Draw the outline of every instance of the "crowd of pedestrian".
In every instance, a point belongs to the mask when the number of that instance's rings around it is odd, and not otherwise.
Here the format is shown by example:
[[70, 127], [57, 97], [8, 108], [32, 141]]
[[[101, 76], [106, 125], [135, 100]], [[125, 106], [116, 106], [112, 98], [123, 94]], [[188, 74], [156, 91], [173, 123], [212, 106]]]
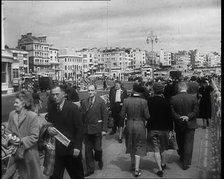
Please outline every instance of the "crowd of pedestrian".
[[[87, 89], [88, 95], [84, 100], [80, 100], [76, 86], [68, 83], [53, 84], [48, 95], [47, 112], [46, 120], [39, 115], [39, 111], [42, 106], [42, 101], [36, 89], [31, 92], [26, 90], [22, 90], [16, 95], [14, 104], [15, 110], [10, 113], [8, 123], [7, 130], [19, 137], [20, 141], [9, 141], [9, 145], [14, 145], [18, 147], [17, 152], [10, 157], [4, 179], [11, 178], [16, 172], [24, 179], [40, 179], [43, 174], [47, 175], [52, 179], [63, 179], [65, 168], [72, 179], [81, 179], [89, 176], [93, 174], [95, 170], [95, 161], [97, 161], [99, 169], [102, 170], [104, 166], [103, 162], [102, 137], [108, 133], [108, 117], [109, 112], [103, 99], [98, 96], [95, 84], [90, 84]], [[149, 151], [153, 152], [158, 169], [156, 173], [159, 177], [163, 177], [164, 171], [168, 167], [164, 156], [168, 146], [171, 132], [175, 130], [178, 147], [177, 151], [183, 170], [187, 170], [190, 166], [192, 157], [195, 129], [198, 128], [196, 118], [203, 118], [204, 122], [204, 127], [208, 127], [211, 116], [211, 103], [210, 94], [213, 89], [211, 86], [208, 78], [199, 79], [195, 77], [188, 79], [169, 79], [165, 81], [160, 79], [153, 81], [143, 82], [142, 77], [136, 78], [130, 96], [119, 80], [114, 80], [114, 86], [110, 89], [109, 94], [110, 108], [114, 122], [110, 135], [115, 135], [118, 131], [118, 142], [123, 144], [123, 138], [125, 142], [126, 153], [130, 154], [130, 165], [131, 171], [135, 177], [141, 176], [140, 162], [142, 157], [146, 156]], [[40, 150], [39, 141], [43, 141], [41, 145], [46, 147], [44, 163], [45, 171], [41, 173], [41, 167], [39, 154]], [[86, 170], [84, 171], [83, 163], [82, 148], [83, 142], [85, 147], [84, 155]]]

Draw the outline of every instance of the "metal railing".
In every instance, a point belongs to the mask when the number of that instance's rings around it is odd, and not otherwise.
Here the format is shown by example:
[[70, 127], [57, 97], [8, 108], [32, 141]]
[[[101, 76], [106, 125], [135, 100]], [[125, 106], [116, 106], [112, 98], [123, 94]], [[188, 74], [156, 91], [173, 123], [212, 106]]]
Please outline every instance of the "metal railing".
[[211, 124], [209, 130], [210, 134], [211, 134], [210, 138], [210, 142], [211, 144], [209, 148], [211, 148], [209, 150], [211, 154], [211, 157], [209, 162], [210, 164], [210, 169], [212, 172], [214, 177], [217, 178], [221, 178], [221, 84], [218, 84], [216, 79], [212, 79], [211, 82], [211, 84], [214, 90], [213, 91], [211, 94], [212, 107], [212, 111]]

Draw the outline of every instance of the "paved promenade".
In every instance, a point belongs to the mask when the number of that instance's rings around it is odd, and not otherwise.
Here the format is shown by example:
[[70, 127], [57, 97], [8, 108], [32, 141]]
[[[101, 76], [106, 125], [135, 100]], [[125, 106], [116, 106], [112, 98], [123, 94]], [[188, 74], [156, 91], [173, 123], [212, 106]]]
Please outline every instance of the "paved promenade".
[[[103, 156], [104, 166], [103, 170], [99, 170], [97, 163], [94, 165], [96, 166], [95, 173], [87, 178], [106, 178], [135, 178], [130, 171], [130, 158], [128, 154], [125, 154], [125, 143], [118, 143], [117, 138], [118, 134], [112, 136], [110, 135], [103, 137]], [[168, 169], [164, 170], [164, 174], [163, 178], [207, 178], [204, 168], [207, 164], [206, 163], [206, 148], [205, 141], [206, 133], [207, 129], [203, 129], [200, 127], [195, 131], [194, 149], [193, 153], [192, 164], [188, 170], [183, 170], [179, 162], [179, 158], [176, 151], [170, 150], [166, 152], [167, 165]], [[160, 178], [156, 174], [157, 170], [157, 166], [153, 157], [153, 153], [149, 152], [147, 156], [142, 159], [140, 167], [142, 170], [142, 175], [138, 178]], [[68, 175], [65, 171], [64, 179], [69, 179]], [[203, 122], [199, 119], [198, 122], [200, 126], [202, 123]]]

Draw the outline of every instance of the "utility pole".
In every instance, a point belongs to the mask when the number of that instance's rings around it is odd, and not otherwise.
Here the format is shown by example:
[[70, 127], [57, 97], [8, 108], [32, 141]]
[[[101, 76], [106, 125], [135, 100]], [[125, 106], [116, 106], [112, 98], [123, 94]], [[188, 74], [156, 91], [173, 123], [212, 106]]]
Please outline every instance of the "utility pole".
[[157, 43], [158, 41], [157, 35], [153, 33], [153, 32], [152, 30], [150, 36], [147, 37], [146, 42], [148, 45], [151, 41], [152, 48], [151, 53], [152, 51], [152, 77], [154, 80], [154, 66], [155, 65], [154, 61], [155, 63], [154, 58], [154, 49], [153, 48], [154, 42]]

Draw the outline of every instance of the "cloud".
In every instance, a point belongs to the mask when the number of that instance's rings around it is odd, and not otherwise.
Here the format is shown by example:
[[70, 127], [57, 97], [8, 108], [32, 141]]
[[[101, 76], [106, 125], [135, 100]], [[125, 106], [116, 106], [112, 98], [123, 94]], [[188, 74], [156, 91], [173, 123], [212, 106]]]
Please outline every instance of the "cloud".
[[[122, 46], [126, 45], [130, 47], [149, 48], [145, 41], [152, 30], [156, 33], [159, 39], [157, 46], [172, 46], [176, 48], [179, 43], [179, 48], [193, 46], [210, 41], [214, 43], [214, 39], [221, 39], [221, 0], [162, 0], [158, 1], [146, 0], [113, 0], [109, 1], [81, 1], [21, 1], [5, 2], [4, 9], [4, 13], [7, 18], [5, 25], [6, 42], [15, 46], [19, 37], [23, 34], [30, 32], [37, 36], [48, 35], [48, 41], [52, 43], [57, 47], [70, 46], [77, 48], [96, 46], [101, 47], [107, 45], [111, 45]], [[211, 49], [211, 43], [206, 48]], [[212, 44], [213, 47], [218, 44]]]

